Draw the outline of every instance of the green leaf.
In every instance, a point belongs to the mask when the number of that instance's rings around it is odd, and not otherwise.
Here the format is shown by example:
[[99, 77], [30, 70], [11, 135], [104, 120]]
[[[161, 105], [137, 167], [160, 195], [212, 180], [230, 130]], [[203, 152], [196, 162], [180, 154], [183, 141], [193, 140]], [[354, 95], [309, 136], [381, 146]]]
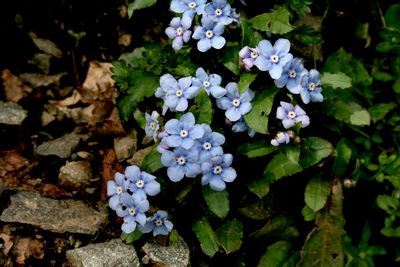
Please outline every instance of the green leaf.
[[266, 251], [262, 256], [258, 264], [258, 267], [280, 267], [287, 261], [289, 257], [289, 253], [292, 247], [292, 245], [290, 242], [281, 240], [281, 241], [276, 242], [269, 246], [268, 246]]
[[268, 194], [269, 192], [269, 185], [270, 183], [268, 179], [267, 178], [263, 178], [250, 182], [252, 183], [248, 184], [248, 187], [251, 192], [255, 194], [260, 198], [261, 198]]
[[240, 22], [242, 30], [242, 42], [241, 40], [242, 47], [247, 46], [252, 47], [256, 47], [260, 41], [264, 39], [263, 35], [258, 32], [252, 28], [249, 21], [241, 16], [240, 18]]
[[145, 129], [146, 122], [145, 115], [145, 114], [138, 109], [136, 109], [133, 115], [134, 117], [134, 118], [140, 127], [140, 128]]
[[399, 209], [400, 205], [400, 201], [394, 197], [393, 196], [385, 195], [379, 195], [377, 198], [377, 204], [380, 208], [384, 210], [389, 214], [394, 214]]
[[164, 167], [161, 162], [161, 153], [159, 153], [156, 149], [156, 148], [158, 145], [158, 143], [154, 145], [152, 150], [145, 156], [141, 165], [141, 169], [146, 172], [151, 173], [153, 173], [158, 170]]
[[336, 146], [336, 150], [334, 166], [335, 175], [341, 177], [343, 176], [350, 162], [352, 153], [352, 150], [347, 143], [347, 140], [343, 138], [338, 142]]
[[383, 119], [388, 112], [389, 112], [397, 106], [395, 103], [391, 102], [392, 103], [384, 103], [376, 104], [369, 108], [368, 111], [371, 116], [372, 121], [375, 123], [378, 121]]
[[326, 111], [328, 115], [332, 116], [338, 120], [354, 125], [359, 126], [366, 126], [370, 125], [370, 116], [367, 110], [365, 109], [357, 103], [352, 101], [346, 101], [348, 102], [340, 100], [329, 103], [329, 107]]
[[118, 100], [117, 105], [120, 115], [121, 119], [124, 121], [128, 121], [133, 111], [137, 106], [137, 104], [134, 98], [134, 96], [129, 95], [125, 95], [120, 99]]
[[124, 232], [122, 232], [120, 238], [127, 244], [131, 244], [135, 241], [140, 239], [143, 235], [143, 233], [138, 230], [136, 230], [133, 232], [128, 234]]
[[269, 87], [257, 93], [252, 103], [253, 107], [251, 111], [244, 116], [246, 122], [250, 128], [259, 133], [268, 134], [268, 125], [269, 115], [271, 111], [275, 94], [279, 91], [274, 87]]
[[213, 109], [212, 108], [212, 104], [210, 98], [207, 94], [205, 90], [201, 89], [199, 93], [196, 96], [194, 100], [194, 104], [190, 107], [189, 111], [192, 112], [196, 119], [196, 123], [199, 124], [205, 123], [207, 124], [211, 124], [212, 118], [212, 113]]
[[260, 200], [256, 202], [241, 208], [239, 210], [240, 213], [248, 218], [255, 220], [264, 220], [270, 217], [272, 212], [271, 207], [266, 204], [264, 200]]
[[258, 74], [246, 72], [242, 74], [241, 75], [238, 84], [238, 90], [240, 94], [241, 94], [247, 90], [252, 82], [256, 79], [257, 75]]
[[322, 86], [329, 86], [335, 89], [335, 88], [339, 88], [344, 89], [349, 88], [352, 86], [351, 82], [351, 78], [345, 74], [341, 72], [335, 73], [324, 72], [321, 74], [321, 78]]
[[308, 205], [305, 205], [302, 210], [302, 214], [304, 218], [305, 221], [310, 221], [315, 220], [317, 213], [312, 210]]
[[216, 252], [217, 252], [219, 248], [216, 235], [208, 222], [204, 217], [203, 219], [198, 221], [194, 224], [193, 223], [192, 229], [193, 231], [200, 243], [201, 248], [204, 253], [210, 257], [213, 257]]
[[236, 46], [230, 46], [232, 47], [227, 47], [224, 49], [225, 53], [222, 59], [222, 62], [224, 66], [234, 74], [238, 76], [240, 75], [239, 58], [239, 52], [241, 48], [242, 47]]
[[136, 101], [138, 102], [143, 101], [144, 97], [148, 97], [152, 96], [159, 85], [159, 80], [156, 76], [149, 72], [137, 69], [135, 69], [131, 74], [130, 86], [127, 90], [127, 93], [133, 96]]
[[305, 169], [314, 165], [318, 163], [323, 159], [331, 155], [334, 150], [332, 146], [329, 142], [322, 138], [318, 137], [310, 137], [302, 139], [301, 154], [299, 163], [301, 167]]
[[400, 30], [400, 19], [399, 21], [400, 15], [400, 4], [395, 4], [391, 6], [390, 6], [386, 13], [384, 17], [386, 24], [387, 27], [391, 27], [397, 29], [399, 32]]
[[216, 234], [219, 245], [224, 249], [226, 254], [236, 251], [240, 249], [242, 243], [243, 231], [243, 226], [241, 221], [235, 219], [233, 220], [228, 222], [216, 230]]
[[342, 237], [344, 233], [343, 202], [343, 195], [341, 183], [337, 177], [332, 183], [331, 196], [329, 202], [326, 206], [327, 207], [321, 215], [317, 217], [316, 226], [309, 234], [303, 247], [302, 252], [302, 259], [300, 263], [300, 267], [340, 267], [344, 266], [344, 257], [342, 241]]
[[216, 191], [212, 190], [209, 186], [203, 186], [202, 189], [203, 196], [210, 210], [211, 211], [221, 219], [225, 218], [229, 211], [229, 195], [227, 191]]
[[297, 229], [292, 226], [293, 222], [288, 219], [284, 216], [280, 215], [274, 217], [270, 220], [259, 230], [258, 230], [250, 235], [257, 237], [266, 236], [266, 238], [274, 238], [287, 239], [297, 237], [299, 236]]
[[309, 207], [315, 212], [323, 208], [324, 207], [328, 197], [330, 193], [330, 189], [329, 182], [325, 180], [315, 179], [311, 179], [305, 189], [305, 202], [307, 205]]
[[264, 176], [267, 180], [270, 184], [271, 183], [281, 178], [286, 176], [290, 176], [301, 171], [303, 169], [302, 168], [297, 161], [294, 161], [287, 157], [287, 155], [282, 153], [277, 153], [269, 162], [264, 170]]
[[269, 13], [264, 13], [250, 19], [250, 23], [253, 28], [257, 30], [270, 32], [273, 34], [286, 34], [294, 29], [289, 21], [290, 15], [289, 11], [283, 6], [281, 6]]
[[279, 148], [270, 144], [271, 143], [264, 140], [260, 140], [251, 143], [247, 143], [243, 144], [238, 147], [238, 152], [241, 154], [246, 156], [250, 158], [259, 157], [267, 155], [278, 150]]
[[150, 7], [156, 3], [158, 1], [156, 0], [134, 0], [134, 2], [128, 4], [128, 9], [127, 14], [128, 12], [128, 18], [131, 18], [134, 11], [137, 10]]
[[336, 73], [342, 72], [343, 73], [350, 77], [352, 81], [352, 85], [357, 85], [368, 86], [372, 84], [372, 78], [362, 63], [362, 62], [354, 58], [353, 58], [352, 54], [348, 53], [342, 48], [336, 52], [331, 55], [327, 60], [323, 68], [323, 72]]

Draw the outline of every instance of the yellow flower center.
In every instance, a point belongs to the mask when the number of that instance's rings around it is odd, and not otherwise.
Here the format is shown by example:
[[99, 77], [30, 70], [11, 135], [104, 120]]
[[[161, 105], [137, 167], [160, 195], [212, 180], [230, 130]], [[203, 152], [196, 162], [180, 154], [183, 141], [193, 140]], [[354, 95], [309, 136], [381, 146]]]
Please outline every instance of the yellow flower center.
[[315, 85], [314, 83], [309, 83], [308, 87], [309, 91], [314, 91], [316, 86]]
[[176, 160], [179, 165], [184, 165], [186, 162], [185, 158], [181, 156], [182, 157], [178, 157]]
[[187, 137], [188, 135], [188, 131], [186, 130], [181, 130], [180, 132], [180, 136], [183, 138]]
[[144, 181], [143, 180], [139, 180], [136, 182], [136, 186], [139, 188], [143, 188], [144, 184]]
[[296, 116], [295, 112], [294, 111], [290, 111], [289, 113], [288, 111], [288, 116], [290, 119], [294, 119]]
[[213, 31], [209, 30], [207, 30], [205, 35], [206, 35], [207, 38], [212, 38], [213, 36]]
[[203, 86], [207, 88], [208, 87], [210, 86], [210, 82], [208, 81], [204, 81], [203, 84]]
[[291, 78], [295, 78], [297, 74], [296, 71], [293, 70], [289, 72], [289, 77]]
[[270, 58], [270, 59], [273, 63], [277, 63], [279, 61], [279, 57], [276, 55], [272, 55]]
[[240, 104], [241, 103], [239, 99], [236, 99], [232, 100], [232, 105], [236, 107], [238, 107]]
[[180, 36], [181, 35], [183, 34], [183, 28], [182, 27], [178, 27], [176, 30], [176, 34]]
[[220, 174], [222, 171], [222, 167], [218, 165], [214, 167], [213, 173], [216, 174]]
[[195, 2], [191, 2], [188, 4], [189, 8], [194, 9], [196, 7], [196, 3]]
[[222, 15], [222, 10], [219, 8], [218, 7], [215, 11], [215, 15], [218, 16]]
[[253, 59], [258, 57], [258, 53], [254, 51], [252, 51], [250, 55], [251, 59], [252, 57]]
[[176, 92], [176, 96], [181, 97], [183, 94], [182, 90], [177, 90]]
[[209, 142], [207, 142], [203, 144], [203, 148], [206, 150], [210, 150], [212, 146]]
[[159, 220], [156, 220], [155, 224], [157, 225], [155, 226], [161, 226], [163, 223], [161, 219], [157, 219]]
[[134, 209], [133, 207], [129, 209], [129, 215], [134, 216], [136, 213], [135, 207]]

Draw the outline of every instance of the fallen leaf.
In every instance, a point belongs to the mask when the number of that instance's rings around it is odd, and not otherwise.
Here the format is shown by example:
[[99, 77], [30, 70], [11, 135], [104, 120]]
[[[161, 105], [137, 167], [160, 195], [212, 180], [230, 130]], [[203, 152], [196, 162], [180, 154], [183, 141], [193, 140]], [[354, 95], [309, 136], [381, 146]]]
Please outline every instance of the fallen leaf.
[[79, 102], [82, 98], [78, 91], [76, 90], [74, 90], [72, 95], [68, 97], [63, 100], [57, 102], [57, 105], [64, 107], [70, 106], [75, 104]]
[[19, 239], [18, 239], [12, 250], [12, 254], [16, 257], [16, 263], [19, 264], [25, 264], [25, 260], [26, 260], [32, 256], [37, 259], [43, 259], [44, 255], [44, 242], [37, 239], [33, 239], [30, 237], [24, 237]]
[[13, 75], [8, 69], [6, 69], [2, 71], [1, 78], [3, 82], [4, 91], [5, 95], [7, 101], [18, 102], [21, 98], [25, 97], [28, 93], [32, 92], [32, 88], [22, 83], [17, 76]]
[[4, 177], [9, 174], [18, 175], [18, 173], [21, 174], [21, 169], [26, 168], [29, 164], [29, 160], [23, 157], [18, 151], [12, 150], [10, 151], [0, 151], [0, 177]]
[[106, 201], [108, 200], [107, 191], [107, 182], [114, 179], [114, 176], [116, 172], [124, 172], [124, 166], [118, 162], [116, 154], [114, 150], [115, 149], [108, 149], [106, 153], [103, 158], [102, 164], [101, 175], [103, 179], [102, 178], [101, 199], [102, 201]]
[[28, 83], [29, 84], [34, 88], [45, 86], [44, 87], [54, 84], [57, 86], [60, 84], [60, 80], [63, 76], [67, 74], [66, 72], [56, 74], [52, 75], [48, 75], [36, 73], [23, 73], [19, 75], [19, 77], [24, 83]]
[[120, 119], [118, 109], [114, 107], [109, 117], [104, 120], [97, 123], [96, 124], [91, 130], [90, 135], [93, 136], [99, 135], [100, 136], [124, 136], [126, 133]]
[[47, 39], [39, 38], [37, 37], [35, 33], [31, 32], [30, 31], [29, 35], [34, 43], [37, 47], [39, 49], [47, 54], [51, 55], [55, 57], [60, 58], [62, 57], [62, 52], [57, 46], [55, 43]]

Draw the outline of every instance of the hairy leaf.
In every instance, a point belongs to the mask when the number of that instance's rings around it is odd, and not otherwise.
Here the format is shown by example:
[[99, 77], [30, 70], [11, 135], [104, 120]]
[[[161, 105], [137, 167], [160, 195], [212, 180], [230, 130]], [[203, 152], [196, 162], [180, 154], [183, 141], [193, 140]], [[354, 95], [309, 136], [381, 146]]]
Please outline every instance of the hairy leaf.
[[216, 230], [216, 234], [219, 245], [224, 249], [226, 254], [236, 251], [240, 249], [242, 243], [243, 231], [243, 226], [241, 221], [235, 219], [233, 220], [228, 222]]
[[333, 88], [339, 88], [344, 89], [349, 88], [352, 86], [351, 82], [351, 78], [342, 72], [334, 73], [325, 72], [321, 74], [321, 78], [322, 86], [326, 86], [325, 85], [329, 86]]
[[211, 189], [211, 188], [207, 186], [203, 186], [202, 189], [203, 196], [210, 210], [211, 211], [221, 219], [225, 218], [229, 211], [229, 195], [227, 191], [215, 191]]
[[273, 34], [284, 34], [289, 32], [293, 30], [293, 26], [289, 23], [290, 13], [285, 7], [281, 6], [274, 10], [270, 13], [264, 13], [252, 18], [250, 21], [252, 27], [257, 30], [270, 32]]
[[192, 229], [200, 243], [201, 248], [204, 253], [210, 257], [214, 256], [214, 255], [218, 250], [219, 246], [218, 245], [217, 238], [213, 230], [208, 222], [204, 217], [203, 219], [198, 221], [194, 224], [193, 223]]

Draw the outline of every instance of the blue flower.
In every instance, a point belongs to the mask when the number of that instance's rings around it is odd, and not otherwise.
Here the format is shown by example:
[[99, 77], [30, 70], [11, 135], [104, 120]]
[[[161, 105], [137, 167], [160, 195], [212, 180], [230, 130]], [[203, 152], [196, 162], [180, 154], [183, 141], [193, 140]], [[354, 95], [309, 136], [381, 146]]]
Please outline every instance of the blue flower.
[[259, 54], [258, 48], [252, 48], [248, 46], [244, 46], [239, 52], [240, 61], [242, 65], [244, 65], [245, 68], [248, 72], [252, 68], [254, 64], [256, 59], [258, 58]]
[[135, 165], [131, 165], [125, 169], [125, 176], [129, 179], [129, 183], [128, 188], [132, 193], [137, 195], [142, 198], [146, 198], [146, 195], [153, 196], [157, 195], [160, 191], [160, 184], [156, 181], [156, 177], [152, 175], [145, 172], [141, 172], [139, 168]]
[[172, 231], [173, 226], [172, 222], [167, 219], [167, 212], [159, 210], [150, 218], [148, 218], [146, 224], [143, 226], [139, 225], [138, 228], [142, 233], [148, 233], [152, 231], [153, 231], [153, 236], [162, 235], [168, 235], [168, 233]]
[[168, 167], [167, 172], [168, 177], [171, 181], [176, 182], [180, 181], [184, 176], [192, 178], [196, 177], [201, 171], [200, 166], [198, 162], [199, 158], [199, 152], [197, 149], [193, 149], [187, 150], [181, 147], [179, 147], [171, 151], [165, 151], [161, 156], [161, 161], [164, 166]]
[[238, 84], [234, 82], [229, 82], [226, 87], [227, 91], [226, 96], [221, 98], [217, 99], [217, 106], [221, 109], [226, 110], [225, 114], [228, 119], [233, 122], [238, 120], [245, 114], [249, 112], [253, 108], [250, 102], [254, 97], [254, 93], [249, 89], [243, 92], [240, 96], [238, 90]]
[[191, 21], [185, 21], [178, 17], [174, 17], [171, 21], [170, 23], [170, 27], [166, 28], [165, 32], [169, 38], [173, 40], [172, 45], [173, 49], [178, 50], [182, 48], [184, 42], [188, 42], [190, 39], [192, 32], [192, 31], [188, 29], [191, 27]]
[[225, 137], [221, 134], [216, 132], [212, 132], [210, 125], [205, 124], [200, 125], [202, 126], [204, 130], [204, 134], [202, 138], [198, 139], [197, 144], [199, 150], [200, 156], [200, 162], [203, 162], [217, 155], [221, 155], [223, 154], [223, 150], [221, 146], [225, 141]]
[[284, 132], [279, 132], [275, 135], [274, 139], [271, 140], [271, 144], [274, 146], [279, 146], [279, 145], [284, 143], [287, 144], [290, 142], [290, 135], [288, 133]]
[[207, 74], [204, 69], [200, 67], [196, 71], [196, 75], [197, 76], [192, 79], [192, 85], [204, 89], [209, 96], [210, 92], [213, 97], [218, 98], [222, 97], [226, 93], [226, 89], [220, 86], [222, 79], [220, 75], [214, 74], [207, 75]]
[[157, 139], [157, 131], [158, 131], [160, 127], [158, 122], [159, 114], [157, 111], [153, 111], [151, 115], [146, 112], [145, 115], [146, 124], [145, 127], [145, 132], [146, 136], [151, 137], [156, 141]]
[[224, 25], [229, 25], [233, 20], [231, 17], [231, 7], [227, 2], [226, 0], [213, 0], [212, 2], [207, 4], [204, 8], [204, 12], [206, 16], [212, 19], [213, 21], [222, 23]]
[[192, 36], [193, 39], [199, 40], [197, 43], [197, 47], [199, 51], [204, 52], [208, 51], [212, 47], [216, 49], [221, 49], [225, 45], [226, 41], [224, 37], [220, 36], [224, 31], [224, 25], [221, 23], [215, 23], [212, 19], [204, 16], [201, 20], [202, 26], [198, 26], [196, 27]]
[[121, 197], [122, 202], [119, 206], [116, 211], [118, 216], [123, 218], [123, 223], [121, 227], [122, 231], [126, 233], [132, 233], [136, 228], [138, 222], [141, 225], [145, 225], [147, 219], [145, 213], [149, 208], [149, 203], [147, 199], [141, 198], [135, 195], [131, 195], [127, 193], [123, 193]]
[[232, 131], [235, 132], [243, 132], [247, 130], [248, 134], [250, 137], [254, 137], [255, 133], [255, 131], [251, 128], [250, 128], [242, 117], [240, 120], [235, 123], [232, 127]]
[[274, 79], [278, 79], [282, 76], [283, 66], [287, 63], [293, 58], [292, 54], [288, 53], [290, 49], [290, 42], [286, 39], [278, 39], [273, 46], [268, 40], [261, 40], [257, 47], [259, 54], [254, 64], [262, 71], [269, 71], [270, 76]]
[[217, 191], [221, 191], [225, 189], [226, 185], [224, 184], [227, 182], [231, 182], [235, 179], [237, 175], [235, 170], [230, 166], [232, 163], [233, 157], [230, 153], [214, 157], [207, 162], [204, 162], [201, 166], [202, 173], [203, 175], [201, 181], [202, 184], [205, 185], [209, 184], [212, 189]]
[[174, 119], [169, 120], [165, 125], [165, 131], [170, 135], [165, 138], [168, 146], [173, 147], [178, 147], [180, 146], [186, 149], [190, 149], [194, 144], [194, 140], [202, 137], [204, 133], [204, 129], [199, 125], [195, 125], [195, 119], [192, 113], [189, 112], [181, 116], [180, 120]]
[[174, 90], [174, 89], [178, 87], [178, 83], [176, 79], [170, 74], [165, 74], [161, 76], [159, 81], [160, 85], [161, 86], [157, 88], [155, 94], [156, 97], [161, 98], [165, 101], [164, 102], [162, 113], [164, 116], [169, 107], [165, 104], [166, 97], [170, 94], [169, 92]]
[[286, 64], [283, 68], [282, 76], [278, 79], [274, 80], [275, 85], [279, 88], [286, 86], [287, 89], [293, 94], [299, 94], [302, 87], [301, 86], [301, 82], [303, 77], [307, 74], [307, 70], [304, 67], [300, 59], [298, 58], [294, 58]]
[[191, 23], [195, 15], [202, 15], [204, 12], [204, 8], [206, 1], [207, 0], [172, 0], [170, 5], [170, 9], [174, 12], [179, 13], [183, 13], [182, 20], [186, 23]]
[[296, 125], [299, 121], [301, 124], [302, 129], [310, 124], [310, 120], [305, 111], [299, 106], [298, 105], [294, 106], [292, 104], [285, 102], [281, 101], [280, 104], [281, 106], [277, 108], [276, 118], [281, 119], [284, 127], [286, 129], [288, 129]]
[[321, 94], [322, 90], [321, 86], [321, 82], [319, 78], [320, 74], [317, 70], [313, 69], [309, 71], [308, 75], [304, 77], [301, 83], [302, 88], [301, 89], [300, 94], [302, 101], [306, 104], [310, 103], [310, 99], [313, 102], [322, 102], [323, 100], [323, 95]]
[[[169, 108], [172, 112], [179, 111], [185, 111], [188, 106], [188, 99], [194, 98], [200, 88], [191, 85], [192, 77], [188, 77], [180, 78], [177, 82], [176, 87], [169, 87], [166, 92], [165, 96], [164, 101], [165, 106]], [[164, 81], [170, 83], [174, 81], [168, 80]]]
[[118, 172], [114, 174], [114, 180], [116, 181], [108, 181], [107, 184], [107, 196], [110, 196], [109, 203], [109, 207], [114, 210], [116, 210], [118, 206], [121, 202], [121, 195], [126, 192], [128, 183], [126, 176]]

